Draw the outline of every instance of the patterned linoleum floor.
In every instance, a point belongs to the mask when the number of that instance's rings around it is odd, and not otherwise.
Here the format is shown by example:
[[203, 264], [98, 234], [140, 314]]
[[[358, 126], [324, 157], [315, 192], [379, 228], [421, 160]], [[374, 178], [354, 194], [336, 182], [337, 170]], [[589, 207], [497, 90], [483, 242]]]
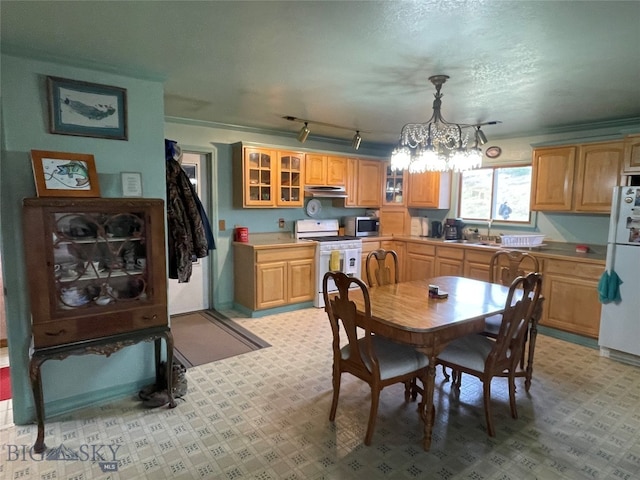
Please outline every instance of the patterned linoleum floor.
[[[50, 451], [79, 453], [79, 459], [44, 460], [10, 452], [9, 445], [32, 445], [36, 435], [36, 426], [0, 425], [1, 448], [0, 477], [10, 479], [201, 479], [386, 479], [640, 479], [640, 369], [600, 357], [597, 351], [542, 335], [538, 337], [533, 385], [529, 395], [525, 393], [522, 379], [517, 379], [519, 420], [510, 418], [506, 379], [493, 380], [493, 411], [498, 436], [489, 439], [485, 430], [480, 383], [465, 375], [459, 398], [451, 393], [438, 368], [435, 399], [438, 414], [430, 452], [421, 450], [421, 426], [414, 403], [404, 404], [403, 386], [392, 386], [382, 391], [379, 414], [371, 447], [362, 445], [369, 407], [369, 392], [365, 384], [345, 374], [335, 425], [327, 420], [331, 398], [331, 358], [329, 325], [323, 310], [310, 309], [255, 319], [240, 318], [235, 312], [223, 312], [273, 346], [188, 370], [189, 394], [175, 409], [142, 409], [134, 397], [46, 422], [46, 442]], [[93, 455], [86, 445], [110, 445], [99, 452], [103, 458]]]

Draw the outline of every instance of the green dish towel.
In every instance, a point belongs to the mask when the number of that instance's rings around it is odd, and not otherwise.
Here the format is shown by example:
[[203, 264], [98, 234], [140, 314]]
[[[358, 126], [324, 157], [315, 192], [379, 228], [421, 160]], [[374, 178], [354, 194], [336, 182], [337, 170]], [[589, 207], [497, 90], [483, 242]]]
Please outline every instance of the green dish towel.
[[605, 270], [600, 279], [598, 285], [599, 301], [604, 304], [611, 302], [619, 302], [621, 299], [619, 287], [623, 282], [613, 269], [609, 272]]

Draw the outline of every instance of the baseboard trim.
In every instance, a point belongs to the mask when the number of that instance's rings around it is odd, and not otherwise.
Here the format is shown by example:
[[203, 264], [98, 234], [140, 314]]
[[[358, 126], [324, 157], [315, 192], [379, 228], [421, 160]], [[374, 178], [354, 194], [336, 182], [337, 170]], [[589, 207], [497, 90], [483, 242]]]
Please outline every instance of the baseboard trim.
[[[46, 413], [45, 420], [45, 426], [48, 421], [58, 419], [63, 416], [68, 415], [78, 410], [107, 404], [120, 399], [128, 397], [137, 397], [137, 393], [145, 386], [156, 382], [155, 376], [148, 379], [123, 385], [119, 385], [99, 390], [93, 391], [87, 394], [82, 394], [62, 399], [45, 402], [44, 409]], [[34, 423], [36, 420], [35, 405], [26, 409], [27, 418], [31, 420], [23, 424]]]
[[594, 349], [599, 349], [598, 341], [595, 339], [559, 330], [549, 327], [542, 326], [538, 325], [538, 333], [539, 333], [555, 338]]
[[239, 304], [235, 303], [233, 304], [232, 308], [237, 311], [251, 318], [258, 318], [270, 315], [289, 312], [313, 307], [313, 302], [305, 302], [301, 303], [268, 309], [258, 311], [249, 309]]

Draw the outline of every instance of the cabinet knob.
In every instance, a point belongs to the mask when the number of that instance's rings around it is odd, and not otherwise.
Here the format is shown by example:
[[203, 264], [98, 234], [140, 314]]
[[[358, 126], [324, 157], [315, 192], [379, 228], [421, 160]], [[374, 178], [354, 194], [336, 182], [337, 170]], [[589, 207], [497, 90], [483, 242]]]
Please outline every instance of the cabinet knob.
[[157, 314], [154, 314], [154, 315], [150, 317], [148, 316], [143, 316], [142, 318], [145, 320], [156, 320], [158, 318]]

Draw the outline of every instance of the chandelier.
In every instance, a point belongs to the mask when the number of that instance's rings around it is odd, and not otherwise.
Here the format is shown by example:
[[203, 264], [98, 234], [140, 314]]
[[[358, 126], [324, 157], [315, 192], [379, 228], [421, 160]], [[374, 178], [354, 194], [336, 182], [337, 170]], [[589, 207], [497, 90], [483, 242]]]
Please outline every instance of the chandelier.
[[[450, 77], [446, 75], [437, 75], [429, 77], [429, 81], [436, 87], [435, 99], [433, 103], [433, 114], [426, 123], [404, 125], [401, 131], [398, 145], [392, 152], [390, 166], [392, 170], [407, 170], [411, 173], [421, 173], [427, 171], [454, 171], [458, 172], [480, 167], [482, 159], [482, 150], [478, 147], [488, 141], [480, 126], [501, 123], [496, 121], [477, 124], [459, 124], [447, 122], [441, 115], [441, 87]], [[473, 146], [467, 149], [469, 132], [465, 130], [474, 128], [473, 137]]]

